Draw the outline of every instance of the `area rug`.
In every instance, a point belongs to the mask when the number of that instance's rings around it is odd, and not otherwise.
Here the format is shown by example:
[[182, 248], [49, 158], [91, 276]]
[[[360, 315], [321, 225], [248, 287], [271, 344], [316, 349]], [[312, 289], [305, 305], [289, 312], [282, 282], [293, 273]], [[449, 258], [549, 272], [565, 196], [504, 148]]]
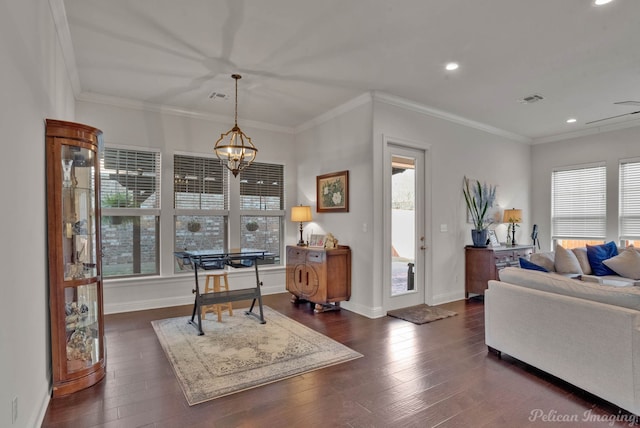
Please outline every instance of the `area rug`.
[[358, 358], [363, 355], [287, 317], [264, 305], [265, 324], [260, 324], [255, 318], [244, 315], [245, 309], [234, 309], [234, 316], [224, 316], [222, 322], [206, 319], [201, 321], [205, 335], [199, 336], [196, 329], [188, 323], [188, 316], [152, 321], [153, 328], [173, 368], [180, 385], [190, 406], [224, 396]]
[[393, 317], [405, 320], [417, 324], [423, 324], [446, 318], [457, 315], [458, 313], [437, 307], [432, 307], [424, 304], [408, 307], [390, 311], [387, 312], [387, 315]]

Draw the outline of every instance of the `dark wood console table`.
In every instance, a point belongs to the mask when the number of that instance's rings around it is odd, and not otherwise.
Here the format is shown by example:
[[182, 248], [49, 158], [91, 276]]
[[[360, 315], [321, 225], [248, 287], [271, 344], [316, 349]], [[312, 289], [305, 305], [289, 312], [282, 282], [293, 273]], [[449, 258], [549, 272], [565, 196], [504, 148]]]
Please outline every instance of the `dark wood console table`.
[[[199, 335], [203, 335], [201, 316], [201, 307], [204, 306], [228, 302], [253, 299], [251, 306], [245, 313], [258, 319], [261, 324], [265, 324], [261, 293], [260, 288], [262, 284], [259, 279], [258, 266], [257, 260], [261, 260], [271, 255], [267, 251], [244, 249], [238, 252], [224, 252], [220, 250], [208, 250], [175, 252], [174, 254], [181, 268], [193, 269], [195, 277], [195, 287], [192, 291], [195, 296], [192, 318], [188, 321], [198, 330]], [[239, 263], [245, 266], [249, 263], [254, 265], [256, 278], [256, 287], [242, 289], [205, 293], [201, 293], [199, 288], [198, 269], [206, 270], [221, 269], [228, 265], [235, 266]], [[256, 302], [258, 302], [259, 310], [259, 315], [253, 312]], [[195, 319], [197, 313], [197, 325]]]
[[488, 286], [488, 280], [499, 280], [498, 271], [509, 266], [519, 266], [519, 257], [527, 258], [534, 250], [534, 245], [517, 245], [515, 246], [487, 247], [481, 247], [465, 246], [465, 297], [468, 298], [470, 293], [483, 295]]

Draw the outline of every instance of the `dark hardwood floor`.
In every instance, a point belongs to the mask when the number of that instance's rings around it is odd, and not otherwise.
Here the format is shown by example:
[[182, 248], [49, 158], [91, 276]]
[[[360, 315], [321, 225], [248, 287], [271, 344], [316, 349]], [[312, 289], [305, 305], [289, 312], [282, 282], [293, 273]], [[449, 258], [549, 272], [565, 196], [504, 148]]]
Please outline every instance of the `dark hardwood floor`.
[[[105, 316], [107, 360], [107, 377], [97, 385], [72, 395], [51, 400], [43, 426], [55, 428], [120, 427], [484, 427], [565, 426], [585, 427], [634, 426], [630, 415], [614, 406], [509, 357], [488, 353], [484, 341], [483, 301], [474, 299], [441, 305], [457, 312], [457, 316], [423, 325], [417, 325], [390, 317], [372, 320], [345, 310], [314, 315], [311, 304], [290, 304], [288, 293], [264, 297], [266, 305], [364, 354], [362, 358], [250, 390], [189, 407], [150, 324], [151, 320], [191, 315], [191, 305]], [[537, 408], [540, 412], [534, 421], [532, 417]], [[249, 305], [234, 303], [235, 308]], [[585, 412], [593, 418], [585, 421]]]

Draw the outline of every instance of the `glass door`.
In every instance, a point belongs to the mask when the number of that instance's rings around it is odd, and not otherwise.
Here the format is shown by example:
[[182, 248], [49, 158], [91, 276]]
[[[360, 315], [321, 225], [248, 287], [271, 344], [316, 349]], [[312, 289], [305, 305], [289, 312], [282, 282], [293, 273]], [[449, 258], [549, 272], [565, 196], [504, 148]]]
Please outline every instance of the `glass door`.
[[425, 303], [425, 254], [427, 248], [425, 234], [425, 175], [424, 171], [425, 155], [423, 150], [405, 147], [388, 143], [385, 159], [386, 166], [385, 175], [385, 219], [386, 241], [385, 248], [388, 252], [385, 273], [385, 289], [384, 308], [388, 310]]

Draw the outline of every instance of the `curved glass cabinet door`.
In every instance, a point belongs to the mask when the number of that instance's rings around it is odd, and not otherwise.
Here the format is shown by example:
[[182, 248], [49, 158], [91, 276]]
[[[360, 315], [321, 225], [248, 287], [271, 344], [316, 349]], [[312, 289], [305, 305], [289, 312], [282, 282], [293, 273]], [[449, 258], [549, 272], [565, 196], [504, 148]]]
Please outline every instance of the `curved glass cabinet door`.
[[61, 121], [47, 120], [47, 178], [48, 226], [50, 295], [53, 396], [66, 395], [88, 387], [101, 380], [106, 373], [104, 342], [101, 260], [100, 256], [99, 161], [98, 150], [101, 131], [85, 125]]

